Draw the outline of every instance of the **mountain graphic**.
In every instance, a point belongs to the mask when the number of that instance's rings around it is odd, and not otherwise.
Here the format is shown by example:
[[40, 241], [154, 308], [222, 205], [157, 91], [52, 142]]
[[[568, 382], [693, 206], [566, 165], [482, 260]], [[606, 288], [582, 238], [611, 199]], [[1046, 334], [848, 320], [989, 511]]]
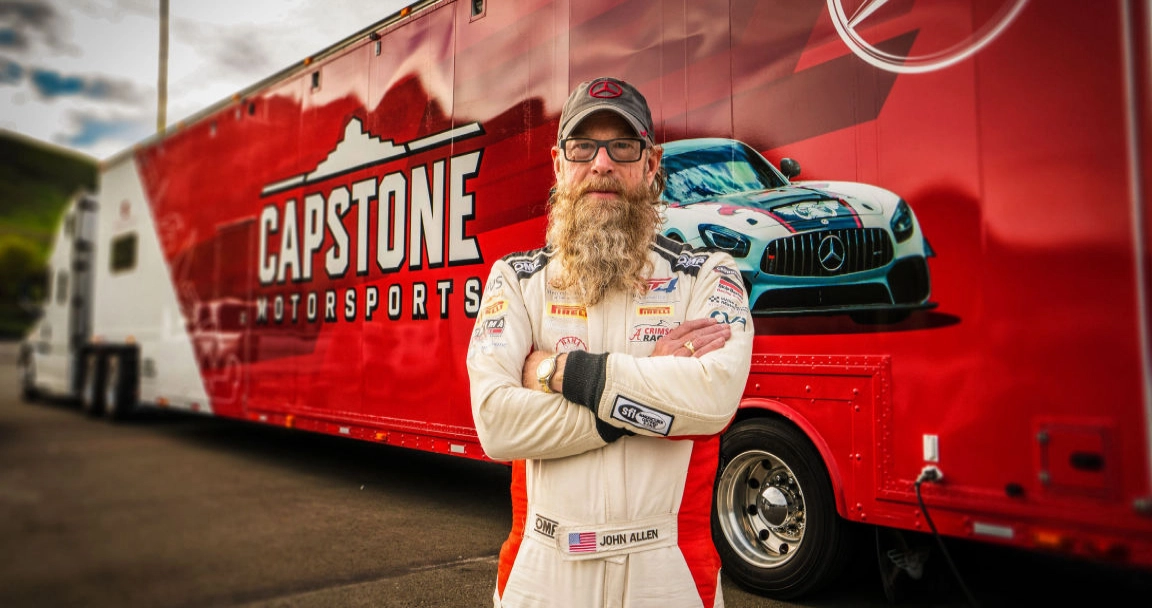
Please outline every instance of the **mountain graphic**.
[[346, 125], [342, 138], [324, 160], [318, 164], [314, 170], [266, 185], [260, 193], [264, 196], [306, 184], [322, 181], [331, 177], [383, 163], [484, 133], [480, 123], [474, 122], [434, 134], [403, 144], [398, 144], [390, 139], [383, 139], [367, 132], [358, 118], [352, 117]]

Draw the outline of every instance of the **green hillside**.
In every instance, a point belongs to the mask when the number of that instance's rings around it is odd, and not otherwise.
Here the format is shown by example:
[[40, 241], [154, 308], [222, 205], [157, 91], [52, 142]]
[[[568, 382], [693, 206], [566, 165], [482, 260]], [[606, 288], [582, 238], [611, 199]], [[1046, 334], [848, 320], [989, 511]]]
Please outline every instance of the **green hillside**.
[[45, 263], [57, 225], [69, 200], [80, 189], [95, 191], [99, 162], [93, 158], [0, 129], [0, 338], [20, 337], [35, 317], [35, 306], [43, 291]]

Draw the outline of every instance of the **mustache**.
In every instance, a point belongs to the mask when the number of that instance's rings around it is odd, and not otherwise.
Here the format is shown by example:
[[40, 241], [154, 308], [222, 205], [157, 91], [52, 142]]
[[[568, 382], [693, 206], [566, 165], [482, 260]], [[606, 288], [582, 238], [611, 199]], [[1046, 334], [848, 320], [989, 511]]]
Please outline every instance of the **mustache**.
[[572, 195], [577, 199], [592, 191], [601, 192], [611, 192], [617, 194], [623, 194], [625, 190], [624, 186], [617, 178], [609, 176], [593, 176], [573, 188]]

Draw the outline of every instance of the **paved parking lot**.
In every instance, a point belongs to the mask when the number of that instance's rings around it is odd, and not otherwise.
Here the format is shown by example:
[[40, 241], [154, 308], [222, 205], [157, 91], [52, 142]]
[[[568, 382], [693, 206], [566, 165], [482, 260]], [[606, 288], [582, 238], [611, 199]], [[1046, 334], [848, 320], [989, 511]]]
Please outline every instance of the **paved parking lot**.
[[[509, 470], [504, 466], [235, 421], [154, 411], [118, 425], [85, 417], [73, 404], [55, 402], [27, 404], [17, 398], [15, 345], [0, 342], [0, 606], [7, 608], [54, 606], [179, 607], [226, 606], [265, 607], [489, 607], [499, 548], [510, 528]], [[1149, 575], [1099, 576], [1092, 570], [954, 544], [957, 558], [983, 607], [1078, 601], [1094, 605], [1138, 605], [1119, 598], [1152, 596]], [[798, 603], [777, 602], [752, 595], [724, 581], [728, 608], [806, 606], [827, 608], [888, 606], [867, 543], [841, 585]], [[926, 578], [908, 588], [899, 605], [955, 607], [967, 604], [937, 559]]]

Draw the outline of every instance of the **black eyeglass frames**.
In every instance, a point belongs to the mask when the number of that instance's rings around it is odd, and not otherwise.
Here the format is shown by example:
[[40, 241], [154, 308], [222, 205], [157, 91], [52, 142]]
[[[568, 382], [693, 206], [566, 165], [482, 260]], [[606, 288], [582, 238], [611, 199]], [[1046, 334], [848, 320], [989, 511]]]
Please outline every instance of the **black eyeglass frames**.
[[563, 151], [565, 159], [571, 162], [591, 162], [598, 153], [600, 148], [604, 148], [613, 161], [623, 163], [634, 162], [640, 160], [643, 150], [648, 146], [643, 138], [617, 138], [606, 140], [600, 140], [588, 138], [567, 138], [560, 141], [560, 146]]

